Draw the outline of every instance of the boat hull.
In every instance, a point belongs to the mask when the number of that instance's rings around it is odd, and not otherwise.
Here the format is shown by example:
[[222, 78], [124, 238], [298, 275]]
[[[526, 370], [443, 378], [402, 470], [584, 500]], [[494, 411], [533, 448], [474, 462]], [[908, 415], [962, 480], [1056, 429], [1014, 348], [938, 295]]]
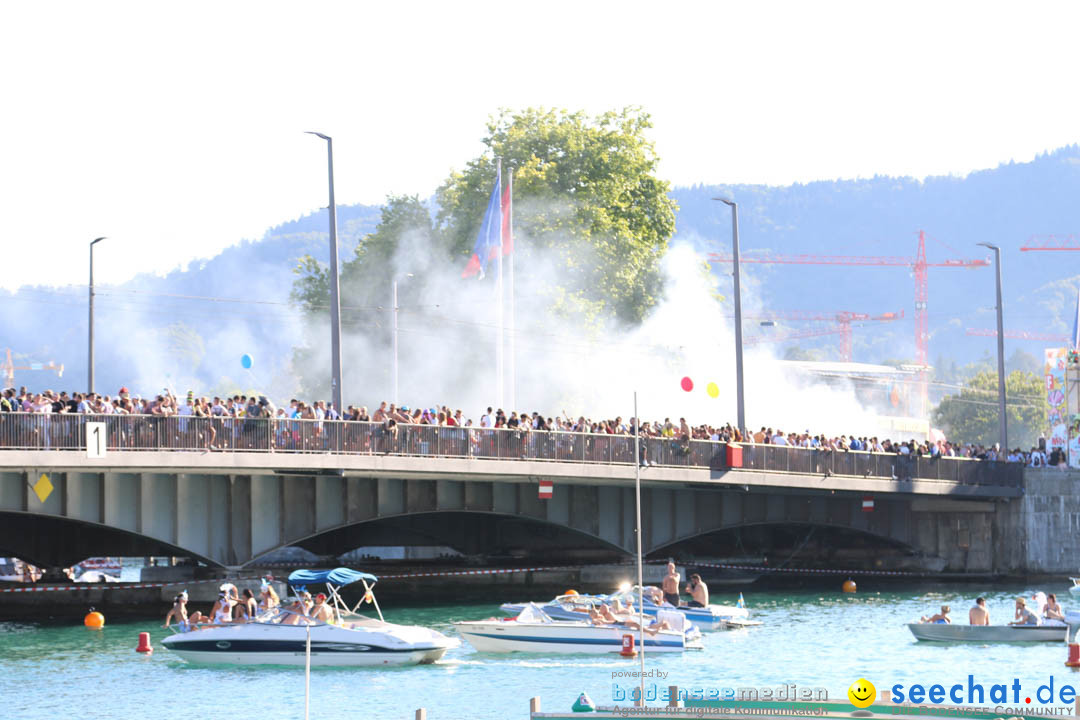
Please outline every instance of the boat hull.
[[911, 623], [907, 626], [918, 641], [949, 642], [1002, 643], [1061, 642], [1066, 638], [1067, 626], [1014, 626], [1000, 625], [981, 626], [927, 623]]
[[[632, 635], [637, 643], [639, 632], [617, 627], [594, 626], [586, 623], [522, 623], [512, 621], [469, 621], [453, 623], [459, 634], [477, 651], [498, 653], [517, 652], [547, 653], [596, 654], [617, 653], [621, 651], [623, 635]], [[654, 636], [646, 633], [644, 641], [646, 653], [667, 652], [683, 652], [688, 646], [683, 632], [661, 631]]]
[[[208, 627], [170, 636], [163, 641], [164, 646], [183, 660], [194, 663], [252, 665], [306, 665], [307, 628], [303, 626], [287, 626], [257, 623]], [[311, 666], [388, 666], [432, 663], [442, 658], [449, 648], [457, 646], [458, 642], [439, 633], [421, 628], [400, 628], [408, 634], [404, 637], [395, 637], [392, 631], [371, 631], [327, 625], [311, 626]]]
[[[707, 608], [671, 607], [663, 607], [647, 603], [643, 609], [644, 615], [656, 619], [658, 612], [664, 610], [678, 612], [684, 615], [688, 622], [704, 631], [713, 631], [731, 629], [728, 620], [746, 620], [750, 616], [746, 609], [733, 606], [725, 606], [711, 605]], [[564, 608], [556, 602], [543, 605], [542, 609], [551, 619], [575, 621], [580, 619], [585, 613]], [[499, 607], [506, 615], [517, 616], [524, 608], [527, 603], [506, 603]], [[637, 604], [635, 603], [631, 615], [636, 613]], [[752, 622], [743, 626], [753, 626]]]

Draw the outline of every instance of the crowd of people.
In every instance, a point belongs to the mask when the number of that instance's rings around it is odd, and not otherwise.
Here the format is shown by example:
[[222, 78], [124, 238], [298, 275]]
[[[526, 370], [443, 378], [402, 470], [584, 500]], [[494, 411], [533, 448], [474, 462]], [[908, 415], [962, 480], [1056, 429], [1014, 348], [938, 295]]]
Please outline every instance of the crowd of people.
[[[122, 386], [115, 395], [86, 392], [32, 392], [24, 387], [5, 389], [0, 396], [0, 413], [126, 416], [156, 419], [176, 417], [176, 434], [199, 437], [185, 437], [181, 448], [197, 444], [208, 449], [326, 449], [329, 439], [358, 446], [362, 452], [400, 452], [398, 436], [402, 426], [430, 426], [442, 428], [513, 430], [515, 447], [528, 447], [531, 433], [559, 432], [605, 436], [640, 436], [648, 440], [668, 440], [673, 451], [688, 454], [692, 440], [795, 447], [830, 452], [865, 452], [920, 457], [958, 457], [1039, 466], [1065, 466], [1065, 455], [1058, 448], [1048, 453], [1044, 438], [1027, 452], [1019, 448], [1003, 452], [998, 445], [956, 444], [945, 439], [896, 441], [879, 437], [784, 431], [764, 426], [755, 432], [730, 425], [691, 424], [683, 417], [637, 423], [634, 418], [591, 419], [566, 413], [552, 415], [487, 408], [476, 423], [461, 410], [446, 405], [423, 408], [383, 402], [370, 414], [366, 406], [348, 405], [342, 413], [330, 402], [293, 399], [279, 407], [265, 396], [199, 396], [189, 390], [181, 401], [170, 389], [143, 397]], [[378, 433], [354, 433], [328, 432], [324, 422], [338, 420], [362, 421], [378, 427]], [[157, 439], [158, 425], [142, 423], [119, 430], [130, 447], [138, 447], [139, 433]], [[446, 433], [453, 441], [477, 443], [474, 433]], [[262, 420], [291, 421], [277, 423], [269, 434]], [[189, 418], [208, 418], [213, 421], [202, 426], [191, 423]], [[595, 441], [589, 444], [591, 452], [608, 447]], [[640, 462], [648, 466], [647, 449]]]
[[[267, 611], [281, 608], [281, 601], [273, 586], [273, 577], [262, 577], [258, 601], [250, 587], [240, 592], [233, 583], [225, 583], [220, 586], [218, 596], [209, 613], [205, 615], [200, 611], [188, 612], [189, 597], [186, 589], [176, 596], [173, 605], [166, 615], [163, 627], [167, 628], [175, 622], [182, 633], [203, 626], [250, 622]], [[294, 602], [277, 614], [278, 621], [286, 625], [309, 624], [314, 622], [333, 623], [339, 620], [337, 610], [328, 602], [325, 594], [319, 593], [314, 596], [305, 590], [299, 590]]]

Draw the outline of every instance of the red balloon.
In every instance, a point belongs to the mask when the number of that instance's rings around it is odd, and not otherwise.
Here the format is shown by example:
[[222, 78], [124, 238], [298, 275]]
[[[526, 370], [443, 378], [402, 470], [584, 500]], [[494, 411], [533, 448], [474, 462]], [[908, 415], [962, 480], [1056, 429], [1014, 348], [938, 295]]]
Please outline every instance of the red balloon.
[[694, 386], [691, 378], [687, 377], [683, 377], [680, 384], [682, 389], [687, 392], [692, 391]]

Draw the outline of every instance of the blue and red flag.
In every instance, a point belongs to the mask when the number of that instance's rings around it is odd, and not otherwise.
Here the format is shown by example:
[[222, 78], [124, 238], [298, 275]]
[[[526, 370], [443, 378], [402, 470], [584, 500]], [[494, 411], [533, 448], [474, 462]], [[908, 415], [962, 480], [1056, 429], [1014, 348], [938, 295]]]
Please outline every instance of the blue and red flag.
[[496, 178], [485, 214], [474, 247], [474, 251], [462, 275], [463, 279], [476, 275], [483, 279], [489, 261], [497, 259], [500, 246], [504, 255], [509, 255], [513, 249], [513, 243], [510, 227], [511, 202], [509, 185], [503, 190], [501, 186], [501, 171], [497, 171]]
[[480, 279], [484, 277], [487, 264], [490, 259], [495, 256], [501, 246], [502, 224], [501, 199], [501, 174], [498, 170], [489, 201], [474, 247], [474, 251], [461, 277], [466, 278], [478, 274]]

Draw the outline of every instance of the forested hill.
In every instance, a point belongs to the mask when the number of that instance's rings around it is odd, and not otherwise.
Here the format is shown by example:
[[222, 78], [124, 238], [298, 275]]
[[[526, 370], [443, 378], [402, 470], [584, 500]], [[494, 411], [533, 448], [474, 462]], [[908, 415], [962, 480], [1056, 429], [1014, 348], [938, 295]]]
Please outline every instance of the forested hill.
[[[731, 226], [729, 208], [710, 199], [721, 193], [736, 197], [740, 206], [740, 234], [743, 253], [915, 256], [919, 229], [926, 231], [928, 261], [989, 257], [978, 241], [1002, 247], [1007, 328], [1034, 332], [1066, 333], [1080, 280], [1080, 252], [1035, 253], [1018, 251], [1031, 235], [1080, 233], [1080, 147], [1072, 146], [1043, 155], [1028, 163], [1011, 163], [963, 177], [904, 178], [828, 181], [782, 186], [682, 187], [672, 192], [679, 205], [675, 242], [691, 242], [703, 250], [729, 250]], [[273, 228], [261, 240], [241, 243], [164, 277], [140, 276], [118, 288], [101, 288], [97, 319], [97, 376], [102, 390], [133, 382], [149, 393], [164, 384], [214, 388], [289, 386], [288, 357], [298, 339], [299, 315], [287, 304], [297, 259], [308, 253], [326, 261], [326, 214], [323, 210]], [[874, 323], [854, 328], [856, 361], [906, 361], [914, 358], [914, 279], [907, 268], [748, 264], [743, 267], [747, 310], [851, 311], [878, 314], [903, 310], [906, 318], [896, 323]], [[64, 381], [30, 372], [17, 374], [18, 383], [82, 388], [85, 379], [86, 287], [25, 289], [3, 296], [3, 345], [15, 350], [16, 362], [56, 360], [68, 368]], [[993, 338], [965, 336], [965, 328], [993, 328], [994, 282], [992, 269], [929, 269], [930, 362], [942, 368], [970, 362], [994, 350]], [[341, 257], [350, 258], [358, 238], [375, 227], [380, 209], [369, 206], [340, 206]], [[835, 336], [798, 341], [802, 351], [835, 358]], [[746, 332], [779, 335], [806, 326], [783, 322], [766, 328], [753, 321]], [[1008, 353], [1019, 347], [1036, 356], [1047, 343], [1009, 341]], [[252, 353], [257, 363], [251, 373], [240, 369], [239, 356]], [[232, 298], [259, 303], [209, 301], [203, 297]]]

